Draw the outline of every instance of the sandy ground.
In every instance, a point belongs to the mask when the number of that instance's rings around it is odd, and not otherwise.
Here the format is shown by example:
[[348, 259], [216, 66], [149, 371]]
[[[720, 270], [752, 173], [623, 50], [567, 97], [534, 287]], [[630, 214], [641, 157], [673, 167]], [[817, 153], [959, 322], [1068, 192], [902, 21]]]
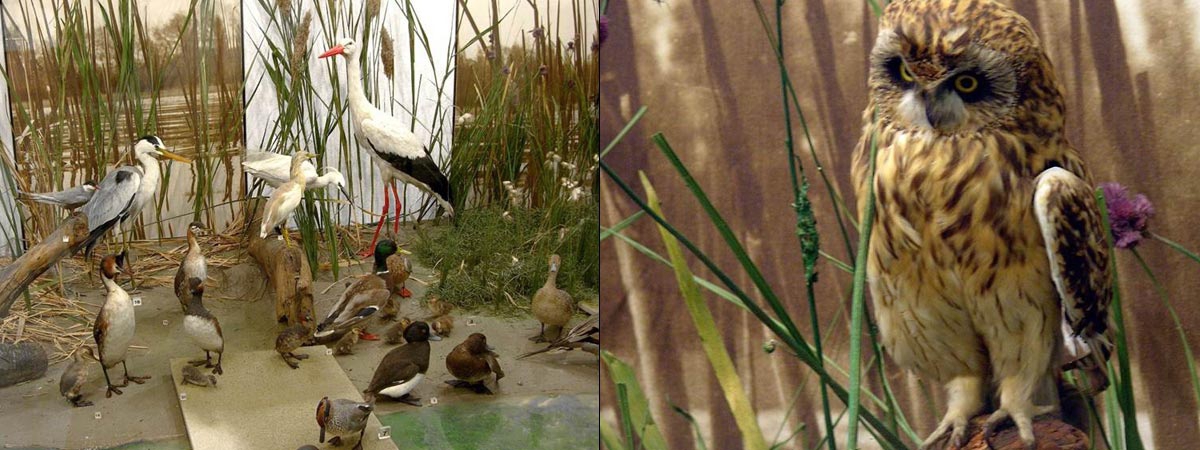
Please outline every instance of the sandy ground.
[[[159, 286], [132, 293], [144, 302], [136, 310], [138, 324], [134, 344], [145, 349], [131, 349], [128, 364], [131, 374], [154, 376], [145, 385], [131, 385], [119, 396], [104, 398], [104, 377], [98, 364], [93, 364], [84, 397], [96, 405], [77, 409], [59, 395], [57, 383], [66, 363], [52, 364], [45, 377], [0, 390], [0, 445], [4, 448], [38, 447], [61, 448], [109, 447], [129, 442], [161, 440], [185, 435], [184, 425], [169, 373], [170, 359], [203, 355], [181, 331], [182, 311], [169, 286]], [[456, 327], [449, 337], [432, 345], [431, 364], [425, 380], [414, 392], [428, 406], [435, 397], [439, 404], [486, 401], [520, 396], [566, 394], [599, 395], [599, 363], [593, 355], [581, 352], [544, 354], [517, 361], [514, 356], [540, 347], [526, 339], [539, 330], [535, 319], [507, 319], [456, 311]], [[275, 337], [282, 326], [274, 323], [273, 310], [262, 273], [247, 255], [242, 264], [223, 270], [211, 270], [206, 306], [221, 320], [228, 352], [273, 349]], [[479, 395], [464, 389], [455, 389], [442, 382], [450, 378], [444, 364], [444, 357], [472, 332], [484, 333], [500, 355], [506, 375], [496, 396]], [[379, 360], [393, 347], [381, 342], [362, 342], [355, 348], [356, 354], [336, 358], [356, 388], [365, 389]], [[417, 301], [425, 296], [426, 285], [411, 281], [407, 284], [414, 296], [401, 302], [401, 314], [420, 319], [429, 314]], [[316, 280], [316, 310], [321, 316], [339, 296], [340, 288], [319, 294], [333, 282], [327, 272]], [[95, 286], [74, 286], [82, 301], [98, 304], [103, 302], [103, 289], [97, 280]], [[382, 402], [376, 407], [379, 414], [416, 409], [403, 403]], [[416, 264], [414, 278], [435, 280], [431, 271]], [[343, 271], [341, 275], [365, 273], [368, 263]], [[387, 324], [376, 321], [370, 331], [382, 333]], [[225, 366], [226, 372], [240, 370], [235, 366]], [[109, 374], [119, 378], [119, 367]]]

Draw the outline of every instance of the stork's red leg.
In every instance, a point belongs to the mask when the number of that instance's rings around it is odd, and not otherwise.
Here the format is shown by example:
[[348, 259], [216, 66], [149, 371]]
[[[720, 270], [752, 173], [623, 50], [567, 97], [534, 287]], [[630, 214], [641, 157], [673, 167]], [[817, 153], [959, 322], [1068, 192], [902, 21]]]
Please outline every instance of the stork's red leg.
[[367, 257], [372, 256], [381, 230], [387, 219], [389, 203], [389, 197], [387, 193], [387, 188], [385, 185], [385, 193], [382, 213], [370, 245], [359, 253], [359, 257]]
[[399, 232], [400, 226], [400, 222], [403, 211], [401, 198], [398, 193], [394, 180], [391, 185], [392, 191], [395, 197], [396, 201], [396, 215], [394, 221], [394, 226], [393, 233], [395, 234]]

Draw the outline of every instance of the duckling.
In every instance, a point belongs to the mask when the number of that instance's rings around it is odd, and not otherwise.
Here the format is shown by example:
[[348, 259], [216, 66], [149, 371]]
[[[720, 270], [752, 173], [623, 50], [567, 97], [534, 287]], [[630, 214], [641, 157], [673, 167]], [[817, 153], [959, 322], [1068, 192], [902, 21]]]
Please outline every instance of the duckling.
[[448, 337], [452, 331], [454, 326], [454, 320], [453, 316], [447, 315], [443, 315], [433, 319], [431, 322], [431, 327], [435, 334], [444, 337]]
[[333, 435], [329, 442], [335, 446], [341, 446], [343, 437], [350, 437], [357, 432], [360, 438], [352, 450], [362, 450], [362, 439], [367, 424], [367, 420], [374, 408], [373, 403], [366, 403], [345, 399], [330, 400], [327, 396], [318, 403], [316, 420], [320, 428], [319, 442], [324, 443], [326, 434]]
[[[361, 276], [347, 287], [338, 301], [334, 304], [326, 318], [318, 326], [314, 338], [321, 339], [338, 332], [344, 332], [368, 319], [385, 305], [391, 295], [382, 276], [388, 272], [387, 261], [388, 257], [395, 254], [397, 249], [393, 241], [385, 239], [377, 243], [374, 254], [375, 256], [374, 273]], [[376, 335], [369, 333], [363, 333], [362, 340], [379, 340]]]
[[550, 268], [546, 282], [535, 294], [532, 300], [532, 313], [542, 325], [542, 331], [537, 335], [529, 338], [535, 342], [548, 342], [559, 338], [563, 328], [570, 320], [574, 312], [574, 302], [568, 293], [556, 287], [556, 279], [560, 265], [560, 257], [556, 254], [550, 257]]
[[558, 349], [565, 350], [571, 350], [577, 348], [598, 355], [600, 341], [599, 314], [592, 314], [585, 321], [578, 324], [572, 328], [569, 332], [552, 342], [544, 348], [527, 353], [517, 357], [516, 359], [522, 359], [534, 355]]
[[428, 324], [417, 320], [405, 330], [404, 336], [407, 343], [393, 349], [386, 354], [375, 371], [368, 388], [363, 391], [368, 400], [373, 402], [378, 394], [415, 406], [421, 406], [420, 399], [411, 395], [415, 387], [421, 382], [429, 366], [430, 350], [429, 340], [441, 340], [436, 334], [431, 334]]
[[288, 248], [292, 248], [288, 235], [287, 220], [298, 206], [303, 198], [303, 193], [306, 186], [306, 180], [302, 168], [302, 163], [306, 160], [315, 158], [316, 155], [303, 151], [299, 151], [292, 155], [290, 171], [290, 180], [282, 184], [273, 191], [264, 209], [264, 216], [261, 222], [259, 237], [265, 239], [269, 234], [270, 230], [277, 227], [281, 229], [281, 234]]
[[389, 328], [385, 333], [385, 342], [390, 345], [401, 344], [405, 342], [404, 335], [405, 330], [413, 323], [412, 319], [406, 316], [401, 318], [398, 323]]
[[67, 399], [76, 407], [82, 407], [93, 406], [92, 402], [83, 400], [82, 389], [86, 383], [89, 373], [89, 368], [90, 362], [88, 359], [96, 360], [97, 358], [93, 350], [89, 347], [82, 347], [73, 353], [73, 360], [63, 372], [60, 379], [60, 394]]
[[[403, 298], [408, 298], [413, 295], [404, 285], [411, 275], [412, 269], [411, 261], [406, 257], [398, 253], [389, 256], [386, 262], [387, 268], [387, 272], [383, 277], [390, 292]], [[381, 317], [388, 320], [392, 320], [396, 317], [399, 308], [397, 303], [391, 296], [381, 310]]]
[[360, 335], [364, 332], [360, 327], [354, 327], [347, 334], [337, 341], [334, 350], [334, 355], [350, 355], [354, 354], [353, 350], [353, 346], [359, 342]]
[[[107, 385], [106, 397], [111, 397], [114, 393], [121, 396], [122, 392], [119, 388], [128, 386], [129, 381], [142, 385], [150, 376], [130, 376], [127, 369], [126, 354], [130, 343], [135, 333], [136, 323], [134, 309], [130, 296], [115, 280], [117, 275], [129, 271], [125, 267], [126, 252], [120, 254], [106, 256], [101, 263], [102, 279], [108, 294], [93, 326], [93, 336], [97, 346], [97, 352], [104, 372]], [[114, 367], [119, 363], [124, 367], [125, 382], [119, 385], [113, 385], [107, 370]]]
[[185, 313], [192, 297], [190, 288], [188, 283], [191, 278], [199, 278], [202, 282], [207, 279], [207, 265], [206, 258], [197, 240], [197, 236], [206, 229], [201, 222], [196, 221], [190, 224], [187, 231], [188, 248], [174, 278], [174, 291]]
[[[201, 278], [191, 278], [188, 283], [192, 298], [187, 305], [183, 326], [187, 334], [195, 344], [205, 351], [206, 356], [204, 360], [189, 361], [192, 366], [204, 365], [213, 369], [213, 374], [223, 374], [222, 362], [223, 358], [223, 333], [218, 320], [204, 307], [202, 299], [204, 288]], [[218, 361], [215, 366], [211, 363], [211, 352], [216, 352], [218, 356]]]
[[446, 383], [452, 386], [472, 388], [476, 393], [487, 394], [494, 394], [485, 384], [488, 378], [494, 373], [497, 386], [499, 379], [504, 378], [504, 373], [497, 360], [498, 356], [492, 347], [487, 344], [485, 335], [478, 333], [473, 333], [464, 341], [453, 349], [451, 353], [446, 357], [445, 363], [448, 371], [457, 380], [447, 380]]
[[427, 308], [431, 313], [431, 317], [435, 317], [449, 314], [454, 309], [454, 305], [439, 298], [433, 297], [428, 300], [427, 304]]
[[299, 360], [307, 359], [309, 356], [305, 354], [295, 354], [293, 352], [311, 340], [312, 332], [310, 325], [312, 317], [306, 314], [299, 323], [281, 331], [276, 340], [275, 349], [289, 366], [294, 369], [298, 369], [299, 365]]
[[181, 385], [185, 385], [190, 384], [203, 387], [216, 387], [217, 383], [217, 379], [215, 375], [202, 373], [196, 366], [190, 365], [184, 365], [182, 369], [182, 377]]

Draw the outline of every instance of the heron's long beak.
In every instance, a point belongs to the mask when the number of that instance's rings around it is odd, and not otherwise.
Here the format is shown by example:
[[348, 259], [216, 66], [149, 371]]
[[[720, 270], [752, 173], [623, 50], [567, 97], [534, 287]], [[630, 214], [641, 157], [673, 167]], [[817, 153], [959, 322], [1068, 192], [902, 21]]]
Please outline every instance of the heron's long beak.
[[191, 164], [192, 160], [177, 154], [171, 152], [165, 149], [161, 148], [157, 150], [160, 156], [169, 159], [188, 164]]
[[344, 47], [341, 45], [336, 45], [319, 56], [319, 59], [321, 59], [344, 53]]

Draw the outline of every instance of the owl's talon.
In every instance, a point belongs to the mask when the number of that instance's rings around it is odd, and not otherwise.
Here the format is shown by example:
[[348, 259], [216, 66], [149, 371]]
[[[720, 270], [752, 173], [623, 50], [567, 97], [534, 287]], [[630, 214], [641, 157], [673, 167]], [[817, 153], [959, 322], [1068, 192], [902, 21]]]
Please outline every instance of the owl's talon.
[[[945, 417], [939, 425], [927, 438], [920, 447], [921, 450], [925, 450], [933, 448], [962, 448], [967, 442], [969, 437], [966, 432], [968, 427], [968, 419], [960, 417], [955, 418]], [[942, 439], [946, 435], [949, 431], [949, 441], [950, 447], [940, 447], [933, 445]]]
[[[1021, 441], [1027, 449], [1033, 450], [1037, 448], [1032, 423], [1032, 415], [1019, 412], [1014, 412], [1002, 407], [989, 416], [983, 426], [983, 438], [989, 449], [995, 448], [992, 444], [992, 439], [997, 432], [1001, 424], [1007, 419], [1011, 418], [1017, 429]], [[1054, 410], [1053, 406], [1042, 406], [1040, 407], [1031, 407], [1032, 411], [1034, 415], [1043, 414]]]

